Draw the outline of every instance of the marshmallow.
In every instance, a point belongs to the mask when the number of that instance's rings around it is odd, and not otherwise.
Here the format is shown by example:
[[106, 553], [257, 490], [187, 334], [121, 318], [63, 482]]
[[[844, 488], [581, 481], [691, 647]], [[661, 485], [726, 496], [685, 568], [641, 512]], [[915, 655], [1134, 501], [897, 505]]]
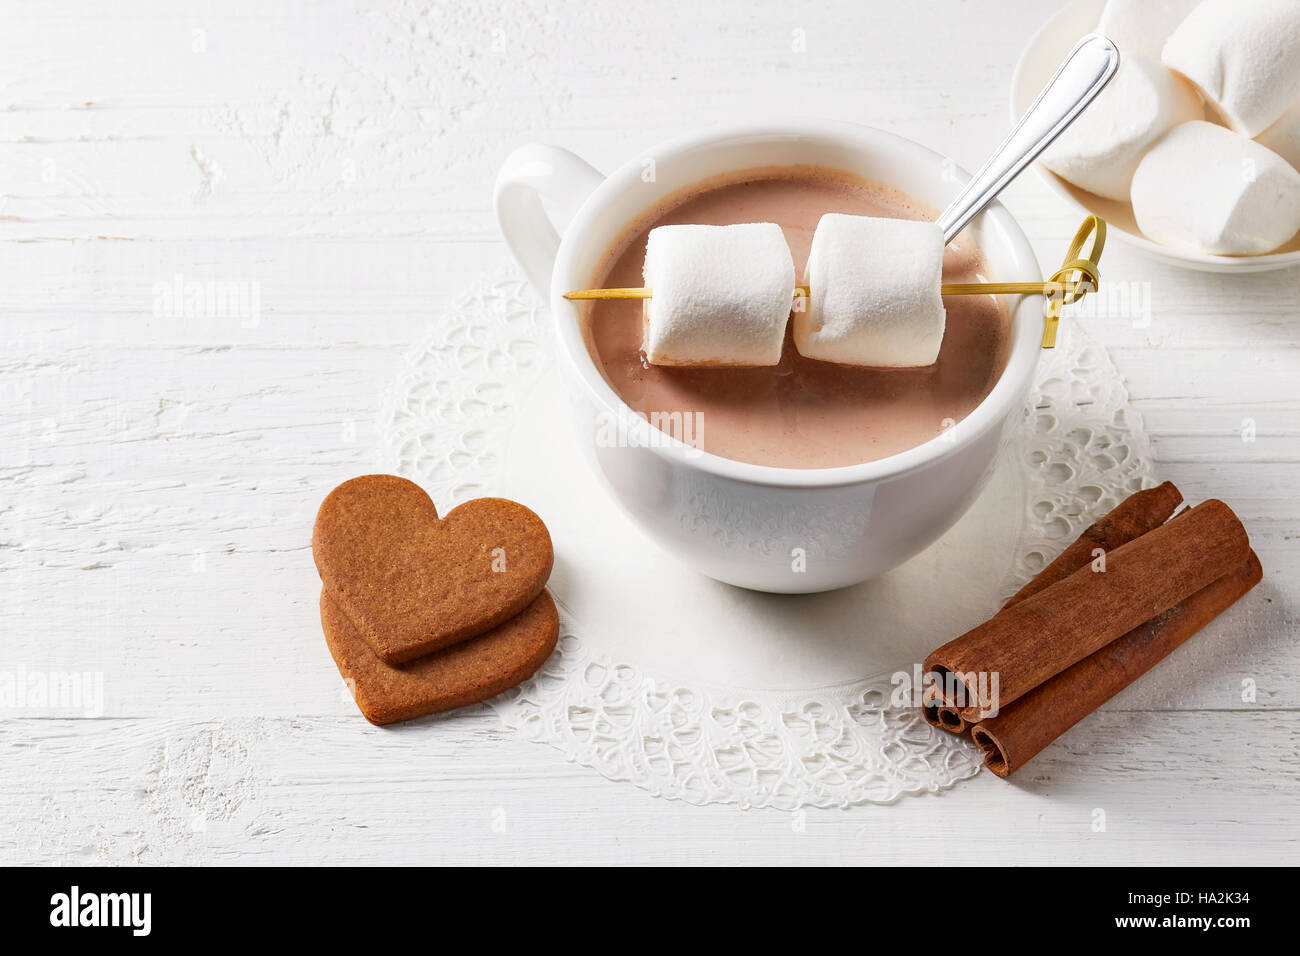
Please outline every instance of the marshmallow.
[[811, 293], [803, 311], [794, 312], [794, 341], [799, 352], [806, 357], [846, 365], [882, 367], [920, 367], [935, 363], [944, 334], [946, 315], [941, 293], [942, 268], [945, 243], [942, 231], [936, 223], [832, 214], [823, 215], [815, 231], [804, 276]]
[[779, 363], [795, 288], [795, 271], [792, 257], [780, 226], [771, 222], [722, 226], [674, 225], [657, 227], [649, 232], [643, 270], [645, 284], [653, 291], [644, 308], [644, 350], [651, 365], [771, 366]]
[[1226, 128], [1198, 120], [1175, 128], [1147, 152], [1133, 180], [1132, 203], [1138, 226], [1152, 240], [1176, 248], [1220, 255], [1244, 255], [1268, 253], [1284, 243], [1300, 230], [1300, 173], [1274, 152]]
[[1136, 52], [1158, 61], [1165, 43], [1174, 30], [1201, 0], [1107, 0], [1096, 31], [1105, 35], [1124, 51]]
[[1166, 66], [1188, 77], [1228, 126], [1248, 137], [1257, 136], [1279, 119], [1300, 97], [1300, 0], [1205, 0], [1187, 16], [1168, 39], [1161, 57]]
[[1042, 162], [1054, 172], [1080, 188], [1109, 199], [1127, 202], [1133, 174], [1148, 147], [1176, 125], [1203, 117], [1204, 110], [1194, 89], [1159, 63], [1137, 52], [1124, 53], [1115, 76], [1089, 107], [1042, 153]]
[[1280, 155], [1294, 167], [1300, 170], [1300, 103], [1290, 109], [1286, 114], [1263, 133], [1256, 137], [1256, 141]]

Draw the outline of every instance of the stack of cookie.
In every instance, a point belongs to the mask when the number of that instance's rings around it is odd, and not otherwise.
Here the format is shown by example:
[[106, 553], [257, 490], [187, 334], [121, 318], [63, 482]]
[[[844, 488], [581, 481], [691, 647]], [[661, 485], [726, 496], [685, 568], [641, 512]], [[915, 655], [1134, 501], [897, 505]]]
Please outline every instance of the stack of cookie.
[[515, 502], [495, 498], [473, 499], [440, 518], [431, 499], [414, 483], [392, 475], [370, 475], [341, 484], [323, 501], [313, 530], [313, 554], [323, 585], [320, 603], [322, 623], [328, 646], [363, 715], [375, 725], [397, 722], [482, 701], [520, 683], [535, 672], [553, 651], [558, 637], [558, 616], [554, 602], [544, 588], [554, 561], [549, 531], [534, 512]]

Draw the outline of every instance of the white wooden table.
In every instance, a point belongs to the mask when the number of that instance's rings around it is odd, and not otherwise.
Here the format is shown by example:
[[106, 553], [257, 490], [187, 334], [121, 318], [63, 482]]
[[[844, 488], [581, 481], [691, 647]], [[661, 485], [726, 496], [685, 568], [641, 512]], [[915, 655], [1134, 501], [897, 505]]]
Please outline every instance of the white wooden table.
[[[1300, 333], [1297, 271], [1233, 279], [1165, 269], [1115, 244], [1107, 251], [1106, 279], [1149, 284], [1152, 324], [1101, 315], [1088, 320], [1128, 380], [1166, 474], [1192, 499], [1225, 497], [1246, 521], [1267, 574], [1248, 611], [1216, 625], [1045, 753], [1011, 784], [983, 774], [943, 795], [805, 816], [672, 804], [561, 761], [558, 752], [504, 735], [484, 712], [384, 731], [365, 724], [346, 701], [320, 635], [309, 528], [323, 493], [376, 464], [375, 416], [402, 351], [469, 283], [505, 262], [489, 204], [495, 167], [512, 146], [535, 137], [570, 146], [606, 169], [656, 141], [719, 120], [766, 113], [826, 115], [894, 129], [976, 166], [1006, 132], [1009, 79], [1018, 52], [1052, 5], [1039, 0], [838, 0], [794, 8], [777, 0], [728, 0], [669, 9], [642, 2], [313, 3], [7, 0], [0, 54], [0, 669], [48, 679], [62, 670], [103, 674], [102, 714], [9, 707], [0, 716], [0, 862], [924, 862], [953, 853], [1002, 862], [1255, 862], [1293, 860], [1300, 841], [1300, 676], [1296, 653], [1300, 518]], [[1048, 262], [1057, 260], [1076, 218], [1031, 174], [1005, 197]], [[257, 321], [169, 306], [161, 290], [178, 278], [257, 293]]]

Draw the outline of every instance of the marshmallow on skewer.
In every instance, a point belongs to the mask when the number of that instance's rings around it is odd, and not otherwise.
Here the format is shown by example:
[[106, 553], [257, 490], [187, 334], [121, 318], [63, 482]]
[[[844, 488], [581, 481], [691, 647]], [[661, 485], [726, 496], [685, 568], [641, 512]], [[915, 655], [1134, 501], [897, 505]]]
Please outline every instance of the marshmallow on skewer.
[[1297, 103], [1276, 122], [1256, 138], [1257, 142], [1282, 156], [1294, 167], [1300, 170], [1300, 103]]
[[1132, 207], [1139, 227], [1150, 239], [1169, 246], [1197, 252], [1224, 255], [1251, 255], [1271, 252], [1300, 231], [1300, 174], [1275, 152], [1224, 127], [1200, 120], [1176, 127], [1149, 150], [1133, 178]]
[[1124, 51], [1137, 52], [1158, 61], [1165, 43], [1174, 30], [1201, 0], [1108, 0], [1096, 29], [1111, 40]]
[[815, 231], [804, 276], [811, 293], [803, 311], [794, 312], [794, 341], [799, 352], [806, 357], [845, 365], [906, 368], [931, 365], [936, 361], [944, 333], [946, 316], [941, 291], [942, 271], [945, 242], [941, 228], [936, 223], [833, 214], [823, 215]]
[[1162, 53], [1163, 64], [1189, 78], [1228, 126], [1250, 138], [1261, 134], [1300, 98], [1300, 2], [1293, 0], [1205, 0], [1186, 17], [1169, 38]]
[[774, 366], [780, 359], [795, 288], [795, 272], [792, 257], [780, 226], [772, 222], [722, 226], [702, 225], [671, 225], [654, 228], [649, 234], [643, 270], [644, 279], [653, 296], [644, 303], [644, 349], [648, 363], [666, 366]]
[[1077, 186], [1105, 198], [1127, 202], [1133, 174], [1148, 147], [1176, 125], [1204, 117], [1202, 105], [1193, 87], [1159, 63], [1138, 52], [1123, 53], [1120, 65], [1112, 81], [1068, 129], [1042, 154], [1042, 162], [1052, 171]]

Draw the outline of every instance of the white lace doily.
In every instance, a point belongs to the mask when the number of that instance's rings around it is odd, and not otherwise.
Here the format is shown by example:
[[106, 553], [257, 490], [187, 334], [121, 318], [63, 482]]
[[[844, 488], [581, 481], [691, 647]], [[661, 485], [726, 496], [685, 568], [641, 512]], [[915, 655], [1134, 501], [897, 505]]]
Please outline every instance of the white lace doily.
[[[1096, 517], [1139, 488], [1155, 483], [1150, 446], [1109, 356], [1070, 321], [1067, 313], [1056, 350], [1044, 354], [1035, 386], [990, 487], [959, 525], [930, 550], [874, 582], [834, 595], [783, 599], [740, 592], [672, 568], [672, 560], [641, 540], [599, 493], [584, 501], [583, 508], [610, 509], [597, 523], [554, 514], [576, 491], [551, 496], [552, 511], [541, 510], [556, 537], [557, 569], [550, 586], [562, 610], [562, 638], [556, 652], [536, 676], [491, 704], [506, 725], [559, 749], [566, 758], [659, 795], [689, 802], [789, 809], [892, 802], [903, 795], [942, 790], [978, 772], [981, 761], [970, 743], [929, 727], [913, 706], [891, 706], [891, 673], [906, 670], [928, 650], [983, 619]], [[546, 448], [568, 421], [537, 409], [553, 401], [548, 316], [537, 295], [518, 277], [492, 279], [435, 321], [423, 342], [407, 355], [380, 420], [385, 466], [422, 484], [443, 512], [473, 496], [512, 493], [531, 506], [551, 490], [527, 484], [539, 470], [512, 460], [537, 453], [528, 443], [544, 425]], [[652, 641], [627, 635], [617, 615], [638, 607], [632, 583], [581, 587], [599, 572], [579, 538], [593, 523], [624, 552], [691, 593], [689, 603], [759, 628], [763, 621], [821, 615], [839, 628], [864, 617], [862, 641], [811, 647], [800, 662], [800, 645], [722, 645], [717, 654], [641, 653]], [[797, 676], [776, 687], [759, 667], [718, 667], [718, 662], [775, 656], [781, 673]], [[986, 575], [966, 588], [929, 586], [938, 572], [953, 581]], [[1019, 525], [1006, 529], [1007, 510], [1020, 511]], [[979, 560], [960, 563], [963, 552], [979, 551]], [[927, 604], [924, 620], [908, 615]]]

